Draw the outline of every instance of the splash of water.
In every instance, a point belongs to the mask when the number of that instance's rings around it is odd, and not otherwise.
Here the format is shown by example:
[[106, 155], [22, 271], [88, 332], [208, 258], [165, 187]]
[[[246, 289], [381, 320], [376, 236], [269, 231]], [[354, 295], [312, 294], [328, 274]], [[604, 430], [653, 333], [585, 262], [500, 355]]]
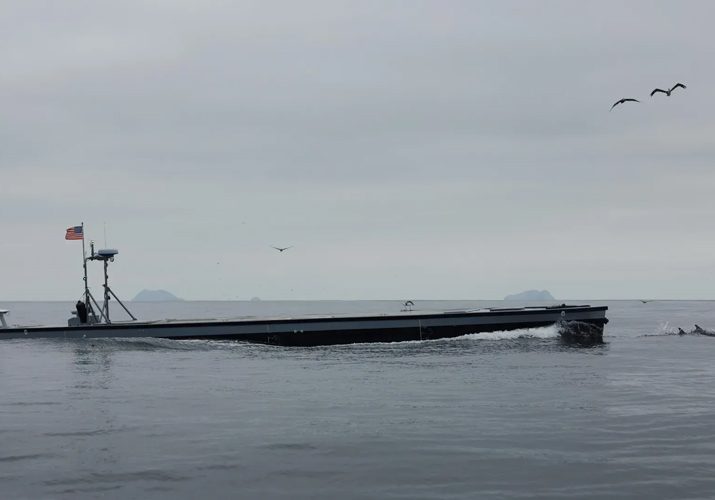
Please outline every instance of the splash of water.
[[526, 338], [546, 339], [557, 338], [560, 336], [558, 324], [544, 327], [519, 329], [507, 331], [484, 332], [464, 335], [459, 339], [478, 340], [510, 340]]

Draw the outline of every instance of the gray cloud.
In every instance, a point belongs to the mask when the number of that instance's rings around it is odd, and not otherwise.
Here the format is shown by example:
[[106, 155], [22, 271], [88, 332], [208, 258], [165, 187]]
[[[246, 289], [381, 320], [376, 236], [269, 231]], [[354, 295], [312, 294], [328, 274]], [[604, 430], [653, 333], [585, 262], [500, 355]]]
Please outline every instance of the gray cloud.
[[[142, 288], [167, 288], [187, 298], [382, 298], [386, 297], [491, 298], [527, 288], [548, 288], [558, 297], [703, 297], [712, 274], [711, 204], [715, 89], [709, 21], [715, 10], [709, 2], [536, 2], [123, 2], [59, 3], [32, 1], [0, 4], [3, 71], [0, 75], [0, 214], [10, 238], [1, 239], [0, 299], [71, 298], [78, 288], [77, 243], [60, 241], [65, 227], [85, 220], [92, 237], [103, 243], [103, 223], [108, 224], [108, 243], [120, 247], [115, 288], [129, 295]], [[683, 80], [690, 88], [670, 98], [648, 98], [650, 89]], [[608, 110], [615, 99], [638, 96], [644, 102]], [[279, 261], [270, 244], [296, 244]]]

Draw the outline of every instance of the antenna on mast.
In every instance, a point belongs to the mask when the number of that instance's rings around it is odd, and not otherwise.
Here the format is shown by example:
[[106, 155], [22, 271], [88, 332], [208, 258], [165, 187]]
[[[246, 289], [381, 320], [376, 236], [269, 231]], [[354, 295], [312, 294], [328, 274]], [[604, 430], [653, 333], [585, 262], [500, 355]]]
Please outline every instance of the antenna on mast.
[[95, 252], [93, 242], [91, 248], [92, 250], [91, 255], [87, 260], [98, 260], [103, 262], [104, 270], [104, 301], [101, 310], [101, 314], [107, 324], [111, 323], [109, 316], [109, 302], [112, 296], [133, 320], [137, 319], [128, 309], [113, 291], [110, 287], [108, 281], [108, 266], [109, 262], [113, 262], [115, 257], [119, 252], [115, 249], [100, 249]]
[[[82, 223], [83, 262], [84, 276], [84, 303], [86, 311], [83, 319], [79, 318], [79, 322], [85, 322], [89, 313], [91, 319], [90, 323], [101, 323], [110, 324], [111, 322], [109, 315], [109, 302], [112, 296], [135, 322], [137, 319], [128, 309], [117, 296], [109, 286], [108, 271], [108, 266], [109, 262], [113, 262], [115, 257], [119, 252], [115, 249], [100, 249], [95, 251], [94, 241], [90, 241], [90, 253], [88, 257], [85, 252], [84, 241], [84, 223]], [[87, 275], [87, 262], [91, 260], [96, 261], [102, 261], [104, 265], [104, 300], [101, 308], [89, 289]], [[99, 312], [99, 320], [96, 315], [92, 306], [93, 304]], [[106, 244], [106, 223], [104, 223], [104, 235]]]

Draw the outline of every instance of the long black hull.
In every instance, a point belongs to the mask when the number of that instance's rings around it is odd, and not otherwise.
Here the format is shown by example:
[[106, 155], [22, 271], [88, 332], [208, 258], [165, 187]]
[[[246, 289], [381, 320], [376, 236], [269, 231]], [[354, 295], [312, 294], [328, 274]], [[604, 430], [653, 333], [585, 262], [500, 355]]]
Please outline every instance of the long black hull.
[[608, 321], [605, 315], [607, 307], [575, 306], [563, 306], [552, 307], [485, 309], [469, 311], [451, 311], [436, 313], [406, 312], [390, 315], [342, 316], [326, 316], [291, 318], [251, 318], [236, 320], [139, 322], [86, 325], [66, 327], [17, 327], [0, 330], [0, 339], [37, 338], [151, 338], [232, 340], [289, 346], [310, 346], [353, 343], [410, 341], [457, 337], [467, 334], [543, 327], [559, 323], [562, 327], [564, 340], [580, 343], [602, 343], [603, 328]]
[[[394, 328], [377, 331], [370, 329], [359, 329], [312, 332], [262, 334], [208, 335], [191, 338], [207, 340], [233, 340], [284, 346], [313, 346], [364, 343], [417, 341], [459, 337], [464, 335], [498, 331], [510, 331], [527, 328], [536, 328], [552, 326], [555, 322], [534, 322], [526, 326], [520, 323], [501, 323], [497, 325], [461, 326], [451, 326], [433, 327], [425, 329], [413, 328]], [[576, 343], [602, 343], [604, 324], [589, 323], [588, 335], [574, 333], [574, 324], [570, 322], [563, 322], [560, 333], [564, 341]], [[185, 335], [175, 337], [162, 337], [175, 340], [186, 339]], [[576, 329], [583, 330], [583, 322]]]

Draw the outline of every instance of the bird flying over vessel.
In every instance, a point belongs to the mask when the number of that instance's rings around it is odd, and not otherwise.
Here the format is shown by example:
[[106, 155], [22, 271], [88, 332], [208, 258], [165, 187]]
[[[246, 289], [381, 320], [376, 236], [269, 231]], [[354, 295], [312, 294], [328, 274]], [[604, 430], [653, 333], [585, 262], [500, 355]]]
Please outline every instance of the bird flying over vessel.
[[626, 102], [640, 102], [639, 100], [632, 98], [624, 98], [619, 100], [612, 105], [611, 110], [616, 106], [620, 104], [622, 104]]
[[663, 93], [667, 95], [665, 96], [670, 96], [673, 91], [677, 88], [681, 88], [685, 89], [687, 88], [685, 84], [680, 83], [676, 83], [674, 86], [667, 90], [664, 90], [657, 88], [652, 91], [650, 95], [652, 97], [657, 93]]
[[292, 248], [292, 246], [284, 247], [280, 247], [272, 246], [272, 247], [281, 253], [290, 248]]

